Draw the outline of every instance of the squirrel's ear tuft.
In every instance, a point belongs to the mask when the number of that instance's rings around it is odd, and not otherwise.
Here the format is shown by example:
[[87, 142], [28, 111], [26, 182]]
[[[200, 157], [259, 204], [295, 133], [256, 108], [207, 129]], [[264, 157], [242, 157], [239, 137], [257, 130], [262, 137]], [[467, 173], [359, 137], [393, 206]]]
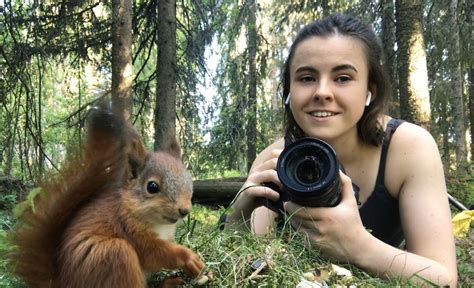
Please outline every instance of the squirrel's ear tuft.
[[128, 158], [128, 162], [130, 166], [131, 177], [136, 178], [143, 168], [145, 164], [147, 155], [147, 150], [144, 145], [139, 135], [133, 127], [129, 124], [130, 132], [128, 137], [129, 141], [127, 154]]
[[173, 156], [178, 159], [181, 159], [181, 148], [179, 144], [176, 139], [177, 138], [172, 138], [167, 144], [165, 148], [164, 146], [164, 151], [165, 151]]

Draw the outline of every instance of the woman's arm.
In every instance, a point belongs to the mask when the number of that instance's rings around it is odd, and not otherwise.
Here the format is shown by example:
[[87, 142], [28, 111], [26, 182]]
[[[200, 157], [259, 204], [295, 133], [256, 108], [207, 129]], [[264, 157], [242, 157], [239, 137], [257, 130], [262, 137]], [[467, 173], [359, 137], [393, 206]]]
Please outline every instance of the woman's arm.
[[[374, 259], [366, 258], [361, 258], [361, 266], [367, 266], [371, 271], [384, 273], [389, 277], [401, 275], [407, 278], [415, 274], [432, 282], [441, 285], [457, 286], [457, 272], [455, 252], [455, 246], [451, 223], [451, 214], [448, 201], [443, 167], [437, 146], [433, 138], [427, 131], [416, 125], [406, 123], [400, 127], [394, 135], [391, 146], [395, 150], [390, 152], [386, 163], [391, 163], [386, 178], [390, 177], [402, 179], [398, 196], [401, 221], [406, 243], [406, 252], [396, 249], [392, 251], [380, 244], [374, 246], [374, 255], [387, 251], [385, 257], [379, 256]], [[385, 270], [380, 268], [385, 266]]]
[[457, 283], [457, 273], [454, 242], [451, 225], [451, 218], [442, 165], [436, 144], [430, 134], [420, 127], [408, 123], [399, 127], [392, 140], [387, 161], [391, 166], [387, 169], [386, 182], [399, 183], [399, 205], [401, 220], [406, 240], [406, 251], [390, 246], [371, 235], [362, 225], [355, 200], [352, 193], [351, 180], [341, 173], [343, 186], [342, 201], [336, 208], [305, 208], [290, 202], [286, 203], [285, 208], [293, 216], [292, 225], [303, 233], [307, 234], [311, 244], [325, 256], [334, 260], [352, 263], [367, 271], [383, 277], [393, 278], [397, 277], [410, 278], [421, 283], [427, 284], [426, 280], [441, 286], [447, 285], [455, 287]]

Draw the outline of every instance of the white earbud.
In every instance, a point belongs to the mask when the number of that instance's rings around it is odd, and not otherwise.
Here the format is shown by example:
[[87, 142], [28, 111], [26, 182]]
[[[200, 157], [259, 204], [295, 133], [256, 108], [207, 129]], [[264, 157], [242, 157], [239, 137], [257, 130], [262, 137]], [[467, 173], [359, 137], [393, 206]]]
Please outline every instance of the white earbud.
[[285, 101], [285, 105], [289, 105], [290, 101], [291, 93], [289, 93]]
[[365, 106], [369, 106], [370, 104], [371, 99], [372, 95], [371, 91], [368, 91], [367, 98], [365, 105]]

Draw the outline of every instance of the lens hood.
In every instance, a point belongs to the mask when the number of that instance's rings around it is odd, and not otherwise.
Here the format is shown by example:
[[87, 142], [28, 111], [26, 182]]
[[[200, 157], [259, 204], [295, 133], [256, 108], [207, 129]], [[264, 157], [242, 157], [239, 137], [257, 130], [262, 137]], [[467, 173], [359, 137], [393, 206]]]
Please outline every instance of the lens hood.
[[299, 204], [305, 206], [319, 207], [323, 206], [328, 207], [337, 205], [340, 199], [340, 179], [339, 175], [340, 165], [337, 160], [335, 151], [328, 143], [316, 138], [303, 138], [287, 146], [282, 152], [277, 163], [277, 171], [279, 179], [283, 186], [291, 201]]

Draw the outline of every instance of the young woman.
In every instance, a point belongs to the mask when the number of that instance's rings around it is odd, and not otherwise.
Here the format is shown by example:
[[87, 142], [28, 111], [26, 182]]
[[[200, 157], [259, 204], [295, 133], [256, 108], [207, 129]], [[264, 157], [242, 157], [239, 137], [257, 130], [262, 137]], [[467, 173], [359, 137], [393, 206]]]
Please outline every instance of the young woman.
[[[330, 144], [336, 152], [339, 161], [345, 169], [345, 174], [340, 172], [342, 187], [342, 200], [336, 207], [326, 208], [303, 207], [288, 201], [284, 206], [293, 227], [306, 236], [311, 246], [329, 259], [349, 262], [381, 277], [391, 278], [396, 277], [424, 279], [440, 285], [457, 286], [457, 272], [454, 242], [451, 225], [451, 217], [441, 159], [435, 141], [427, 131], [416, 125], [394, 119], [384, 114], [390, 88], [380, 63], [382, 51], [380, 42], [370, 27], [347, 15], [337, 14], [311, 23], [300, 31], [290, 49], [284, 72], [283, 91], [286, 114], [286, 127], [285, 138], [280, 139], [262, 151], [254, 162], [239, 196], [233, 206], [232, 214], [227, 216], [226, 225], [235, 227], [238, 222], [250, 223], [253, 233], [264, 234], [272, 230], [276, 214], [255, 201], [262, 197], [275, 201], [280, 198], [278, 192], [261, 184], [271, 182], [281, 186], [276, 170], [277, 160], [286, 143], [305, 137], [318, 138]], [[352, 181], [359, 187], [359, 207], [353, 193]], [[406, 244], [403, 250], [398, 247], [404, 238]]]

